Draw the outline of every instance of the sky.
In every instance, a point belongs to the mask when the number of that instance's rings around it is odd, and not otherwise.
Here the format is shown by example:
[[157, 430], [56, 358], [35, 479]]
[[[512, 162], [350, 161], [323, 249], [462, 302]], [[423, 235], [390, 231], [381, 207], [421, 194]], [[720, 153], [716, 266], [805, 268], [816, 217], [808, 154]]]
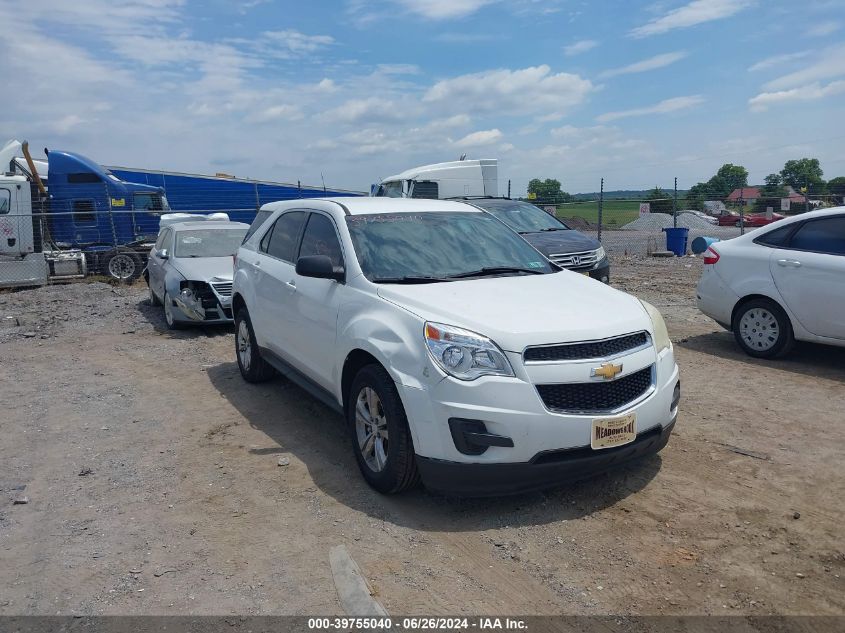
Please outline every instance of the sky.
[[28, 139], [33, 147], [78, 151], [103, 164], [210, 174], [222, 172], [243, 177], [365, 190], [374, 182], [414, 166], [459, 158], [498, 158], [501, 194], [511, 179], [513, 196], [524, 194], [529, 178], [557, 178], [569, 193], [596, 191], [603, 177], [606, 190], [671, 186], [676, 176], [681, 189], [710, 178], [723, 162], [745, 165], [753, 185], [794, 157], [819, 157], [827, 179], [845, 174], [845, 0], [658, 0], [653, 2], [550, 0], [105, 0], [0, 0], [0, 66], [5, 85], [0, 114], [0, 139]]

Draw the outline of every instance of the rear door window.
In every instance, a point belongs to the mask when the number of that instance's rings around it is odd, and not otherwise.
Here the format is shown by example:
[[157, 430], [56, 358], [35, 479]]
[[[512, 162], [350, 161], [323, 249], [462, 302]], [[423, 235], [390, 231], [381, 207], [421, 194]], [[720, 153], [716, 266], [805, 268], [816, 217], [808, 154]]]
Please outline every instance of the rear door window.
[[836, 255], [845, 255], [845, 216], [834, 216], [830, 217], [807, 221], [795, 232], [789, 243], [789, 249], [808, 251]]
[[293, 263], [297, 245], [302, 228], [307, 214], [303, 211], [291, 211], [280, 216], [266, 236], [261, 240], [261, 250], [272, 257], [288, 262]]

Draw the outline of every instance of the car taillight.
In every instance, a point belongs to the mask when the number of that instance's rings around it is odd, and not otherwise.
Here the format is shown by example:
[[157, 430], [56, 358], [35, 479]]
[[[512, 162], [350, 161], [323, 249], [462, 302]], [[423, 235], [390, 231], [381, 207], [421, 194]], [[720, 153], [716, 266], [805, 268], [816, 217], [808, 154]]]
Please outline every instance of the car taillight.
[[704, 252], [703, 263], [706, 265], [710, 265], [715, 264], [719, 261], [720, 257], [719, 253], [711, 246]]

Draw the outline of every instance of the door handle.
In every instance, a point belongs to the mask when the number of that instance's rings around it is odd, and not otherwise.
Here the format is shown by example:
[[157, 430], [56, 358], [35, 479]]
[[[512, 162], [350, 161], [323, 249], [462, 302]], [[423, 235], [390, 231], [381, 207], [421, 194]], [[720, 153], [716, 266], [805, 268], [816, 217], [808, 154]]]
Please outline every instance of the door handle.
[[787, 259], [778, 259], [777, 262], [779, 266], [785, 267], [789, 267], [798, 268], [802, 266], [801, 262], [797, 260]]
[[284, 283], [292, 290], [296, 290], [296, 285], [294, 280], [290, 280], [290, 281]]

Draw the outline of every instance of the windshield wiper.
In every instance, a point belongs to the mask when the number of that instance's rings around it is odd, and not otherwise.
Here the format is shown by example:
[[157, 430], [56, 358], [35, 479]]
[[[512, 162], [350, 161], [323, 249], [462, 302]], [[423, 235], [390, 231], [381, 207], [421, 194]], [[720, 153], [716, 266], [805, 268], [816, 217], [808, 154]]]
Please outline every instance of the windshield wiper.
[[555, 231], [566, 230], [566, 229], [554, 227], [548, 227], [546, 228], [540, 229], [541, 232]]
[[478, 270], [459, 273], [448, 275], [449, 279], [467, 278], [495, 274], [512, 273], [544, 274], [543, 270], [515, 267], [486, 267]]
[[415, 284], [434, 283], [448, 281], [447, 279], [441, 277], [423, 276], [403, 276], [399, 277], [376, 277], [371, 280], [375, 283], [385, 283], [408, 284]]

